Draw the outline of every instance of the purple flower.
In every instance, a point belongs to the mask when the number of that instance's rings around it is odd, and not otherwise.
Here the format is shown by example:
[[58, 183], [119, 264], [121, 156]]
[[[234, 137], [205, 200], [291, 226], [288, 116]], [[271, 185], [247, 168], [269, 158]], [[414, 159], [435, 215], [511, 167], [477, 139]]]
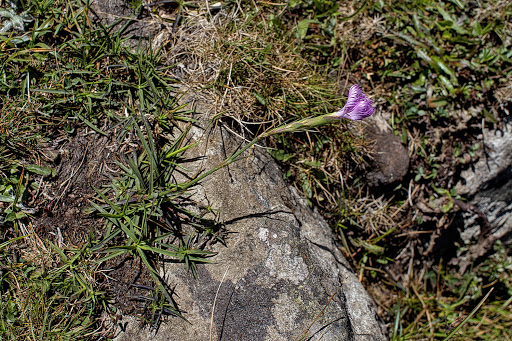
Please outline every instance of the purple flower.
[[376, 109], [372, 105], [373, 102], [362, 92], [361, 88], [357, 85], [353, 85], [349, 90], [348, 100], [345, 106], [340, 110], [334, 114], [338, 118], [345, 118], [355, 120], [360, 120], [367, 117], [372, 115]]

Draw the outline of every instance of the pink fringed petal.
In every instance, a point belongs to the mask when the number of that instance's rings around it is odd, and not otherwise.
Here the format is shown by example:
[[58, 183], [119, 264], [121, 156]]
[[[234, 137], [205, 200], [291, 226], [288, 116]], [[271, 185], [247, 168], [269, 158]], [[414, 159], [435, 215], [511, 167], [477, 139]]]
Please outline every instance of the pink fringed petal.
[[372, 104], [373, 102], [364, 94], [359, 86], [356, 84], [349, 89], [349, 93], [346, 105], [342, 109], [334, 114], [339, 118], [345, 118], [355, 120], [360, 120], [373, 114], [375, 110]]

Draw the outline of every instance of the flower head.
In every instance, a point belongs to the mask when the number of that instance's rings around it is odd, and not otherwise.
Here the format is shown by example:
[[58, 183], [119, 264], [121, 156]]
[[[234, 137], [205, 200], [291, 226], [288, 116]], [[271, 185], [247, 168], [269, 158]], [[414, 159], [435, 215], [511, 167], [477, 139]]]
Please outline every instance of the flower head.
[[340, 110], [334, 114], [338, 118], [346, 118], [354, 120], [360, 120], [367, 117], [372, 115], [376, 109], [372, 105], [373, 102], [363, 93], [360, 87], [357, 84], [352, 86], [349, 90], [348, 100], [345, 106]]

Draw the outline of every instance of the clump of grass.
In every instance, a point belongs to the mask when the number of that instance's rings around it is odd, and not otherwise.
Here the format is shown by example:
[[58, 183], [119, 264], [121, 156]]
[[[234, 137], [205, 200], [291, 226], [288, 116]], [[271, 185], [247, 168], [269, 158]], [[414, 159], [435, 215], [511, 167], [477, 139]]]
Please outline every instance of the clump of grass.
[[53, 246], [53, 251], [47, 250], [47, 254], [35, 257], [40, 252], [27, 250], [17, 251], [20, 244], [16, 245], [20, 238], [28, 237], [19, 237], [0, 244], [0, 264], [1, 268], [0, 283], [1, 290], [0, 301], [0, 337], [4, 340], [67, 340], [88, 339], [109, 334], [107, 327], [98, 329], [98, 317], [102, 310], [110, 306], [105, 292], [97, 291], [97, 266], [93, 258], [89, 258], [85, 247], [80, 250], [72, 250], [68, 253]]
[[[172, 292], [161, 278], [157, 262], [164, 257], [181, 261], [196, 275], [196, 263], [211, 263], [207, 258], [213, 255], [214, 253], [195, 247], [199, 238], [194, 238], [193, 232], [197, 232], [201, 239], [220, 239], [222, 230], [221, 225], [210, 219], [186, 209], [180, 198], [183, 194], [180, 188], [180, 183], [176, 182], [175, 172], [182, 161], [184, 152], [196, 145], [192, 144], [185, 145], [185, 140], [188, 130], [187, 128], [173, 141], [164, 148], [159, 148], [154, 140], [147, 120], [141, 114], [140, 118], [131, 117], [129, 125], [137, 134], [143, 147], [140, 154], [134, 153], [133, 157], [124, 159], [124, 163], [119, 163], [122, 172], [115, 182], [104, 190], [97, 189], [98, 202], [92, 202], [93, 207], [99, 214], [107, 219], [106, 229], [103, 240], [91, 250], [105, 254], [98, 262], [102, 262], [126, 254], [140, 258], [149, 271], [155, 283], [154, 295], [162, 295], [167, 299], [165, 312], [177, 316], [182, 316], [172, 296]], [[183, 229], [185, 225], [191, 226], [194, 230], [185, 236]], [[152, 317], [152, 325], [160, 321], [160, 314]], [[139, 125], [144, 127], [144, 134]], [[178, 245], [172, 244], [177, 239]]]
[[[39, 162], [37, 147], [49, 137], [74, 135], [79, 127], [85, 127], [99, 135], [118, 134], [119, 145], [129, 138], [141, 147], [131, 146], [133, 155], [121, 155], [118, 165], [121, 170], [119, 177], [106, 187], [98, 189], [94, 209], [107, 221], [102, 240], [91, 238], [79, 248], [59, 247], [52, 244], [49, 253], [59, 257], [51, 262], [23, 261], [22, 265], [11, 264], [7, 275], [5, 300], [22, 301], [29, 305], [9, 305], [3, 316], [5, 335], [23, 335], [35, 339], [71, 339], [90, 337], [94, 328], [101, 328], [98, 314], [111, 309], [107, 288], [95, 279], [105, 270], [101, 268], [106, 261], [125, 254], [141, 259], [154, 280], [151, 323], [156, 327], [164, 315], [181, 316], [170, 289], [160, 278], [158, 261], [165, 256], [184, 263], [195, 275], [196, 263], [207, 263], [212, 253], [204, 250], [206, 239], [222, 241], [222, 227], [215, 220], [187, 210], [191, 204], [179, 189], [174, 174], [181, 166], [183, 152], [192, 147], [185, 138], [188, 128], [181, 130], [177, 122], [190, 120], [177, 104], [175, 79], [167, 74], [168, 66], [164, 64], [160, 54], [149, 47], [130, 49], [123, 34], [129, 23], [121, 20], [107, 27], [99, 23], [94, 27], [89, 16], [89, 3], [79, 1], [59, 3], [35, 0], [25, 3], [17, 10], [29, 13], [35, 20], [23, 41], [13, 40], [12, 35], [0, 35], [0, 43], [5, 47], [0, 54], [0, 93], [2, 100], [1, 116], [14, 120], [11, 127], [1, 126], [0, 138], [7, 142], [2, 147], [2, 171], [8, 172], [0, 180], [2, 224], [7, 228], [7, 239], [31, 232], [29, 239], [38, 240], [37, 235], [26, 229], [32, 215], [41, 213], [25, 207], [27, 200], [34, 202], [42, 190], [39, 186], [42, 179], [51, 180], [57, 171]], [[27, 309], [33, 309], [30, 322], [20, 319], [11, 323], [11, 317], [26, 313]], [[45, 244], [32, 243], [34, 252]], [[185, 235], [184, 226], [189, 226], [191, 230]], [[9, 138], [17, 131], [17, 138]], [[35, 182], [35, 175], [43, 177]]]

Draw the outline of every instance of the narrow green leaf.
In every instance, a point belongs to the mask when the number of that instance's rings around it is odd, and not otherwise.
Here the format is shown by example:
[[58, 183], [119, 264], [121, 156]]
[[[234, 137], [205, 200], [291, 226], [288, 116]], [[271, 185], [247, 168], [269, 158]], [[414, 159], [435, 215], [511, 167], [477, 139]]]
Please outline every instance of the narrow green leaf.
[[437, 65], [441, 70], [451, 77], [451, 82], [455, 84], [457, 84], [457, 77], [454, 71], [447, 65], [438, 57], [436, 56], [432, 56], [432, 59]]
[[0, 250], [1, 250], [9, 245], [14, 242], [21, 239], [28, 237], [30, 235], [23, 235], [9, 240], [0, 244]]
[[98, 260], [97, 262], [100, 264], [111, 259], [123, 254], [127, 252], [126, 250], [120, 250], [115, 252], [114, 252]]
[[97, 127], [90, 121], [80, 114], [79, 113], [75, 113], [75, 117], [76, 116], [81, 120], [88, 126], [95, 131], [100, 134], [106, 136], [109, 135]]
[[15, 198], [14, 198], [10, 196], [0, 195], [0, 202], [6, 202], [10, 203], [14, 202]]
[[30, 91], [33, 92], [37, 92], [53, 94], [57, 94], [72, 95], [73, 93], [74, 92], [65, 90], [49, 89], [39, 89], [31, 88]]
[[479, 303], [463, 321], [448, 335], [443, 340], [443, 341], [447, 341], [448, 340], [458, 332], [480, 308], [482, 306], [489, 296], [494, 289], [494, 287], [492, 287], [482, 300]]
[[197, 143], [190, 144], [175, 151], [169, 151], [165, 156], [166, 159], [169, 158], [173, 157], [184, 152], [189, 149], [198, 145], [201, 142], [195, 142]]
[[154, 247], [147, 245], [142, 245], [139, 247], [143, 250], [150, 251], [167, 256], [175, 258], [180, 258], [181, 255], [179, 253], [166, 250]]

